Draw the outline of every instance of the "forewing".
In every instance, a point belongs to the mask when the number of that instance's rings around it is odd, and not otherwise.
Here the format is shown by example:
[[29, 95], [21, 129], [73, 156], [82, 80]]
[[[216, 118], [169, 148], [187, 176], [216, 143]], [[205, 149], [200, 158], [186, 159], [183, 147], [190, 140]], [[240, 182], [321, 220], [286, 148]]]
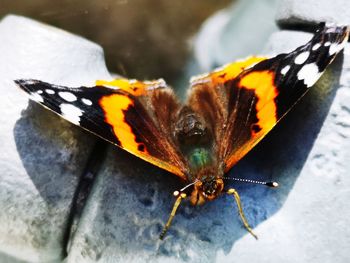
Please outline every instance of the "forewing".
[[216, 149], [222, 140], [223, 132], [226, 128], [229, 115], [228, 106], [230, 94], [229, 89], [225, 87], [227, 83], [236, 78], [244, 70], [266, 59], [266, 57], [248, 57], [248, 58], [228, 64], [208, 74], [196, 76], [191, 79], [191, 87], [189, 91], [187, 104], [204, 119], [209, 128], [212, 132], [214, 136], [214, 145]]
[[171, 138], [171, 124], [179, 105], [172, 90], [166, 86], [163, 80], [148, 82], [121, 79], [112, 81], [97, 81], [98, 86], [73, 88], [54, 85], [36, 80], [17, 80], [16, 83], [25, 91], [30, 94], [31, 98], [69, 121], [93, 133], [143, 159], [157, 166], [186, 179], [185, 175], [186, 167], [185, 162]]
[[224, 73], [221, 77], [222, 81], [218, 82], [216, 74], [211, 74], [194, 82], [189, 100], [199, 113], [213, 117], [207, 118], [215, 131], [217, 153], [220, 159], [225, 161], [225, 171], [227, 171], [259, 142], [320, 77], [326, 68], [343, 48], [348, 39], [349, 27], [326, 26], [322, 25], [316, 32], [313, 38], [306, 44], [287, 54], [281, 54], [270, 59], [264, 59], [251, 67], [242, 69], [241, 73], [226, 79]]

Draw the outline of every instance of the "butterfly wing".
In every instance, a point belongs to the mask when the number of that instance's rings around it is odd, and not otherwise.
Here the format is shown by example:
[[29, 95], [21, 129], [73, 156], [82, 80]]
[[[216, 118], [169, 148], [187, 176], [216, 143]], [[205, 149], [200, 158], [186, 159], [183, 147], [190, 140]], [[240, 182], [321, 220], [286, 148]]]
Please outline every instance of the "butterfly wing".
[[97, 86], [91, 87], [70, 88], [51, 84], [36, 80], [17, 80], [16, 83], [25, 91], [30, 94], [31, 98], [71, 122], [130, 152], [135, 155], [153, 164], [185, 179], [186, 165], [171, 137], [170, 127], [179, 104], [171, 88], [167, 87], [163, 80], [148, 82], [143, 82], [132, 80], [120, 79], [112, 81], [97, 81]]
[[258, 143], [321, 76], [326, 68], [343, 48], [348, 39], [349, 27], [328, 27], [322, 24], [311, 40], [306, 44], [287, 54], [282, 54], [269, 59], [262, 59], [256, 62], [247, 60], [247, 66], [242, 67], [240, 73], [231, 74], [228, 67], [193, 80], [188, 103], [211, 124], [216, 140], [215, 145], [217, 153], [220, 159], [225, 161], [225, 171], [227, 171]]
[[[270, 59], [259, 57], [251, 57], [246, 60], [230, 64], [207, 75], [193, 78], [188, 103], [192, 109], [205, 119], [214, 135], [216, 155], [225, 162], [225, 171], [229, 169], [265, 136], [277, 122], [317, 80], [345, 44], [350, 30], [346, 27], [322, 27], [316, 32], [311, 41], [288, 54], [282, 54]], [[172, 137], [172, 124], [176, 119], [180, 106], [172, 90], [165, 85], [164, 81], [144, 82], [122, 79], [111, 81], [98, 81], [96, 87], [67, 88], [35, 80], [19, 80], [15, 82], [36, 101], [73, 123], [80, 126], [143, 159], [155, 165], [171, 172], [186, 180], [187, 165]]]
[[[189, 91], [188, 100], [187, 104], [196, 112], [201, 116], [210, 127], [209, 128], [214, 136], [214, 146], [219, 146], [222, 139], [223, 133], [227, 126], [229, 113], [228, 108], [229, 90], [226, 86], [227, 83], [235, 78], [246, 69], [268, 58], [265, 57], [247, 57], [249, 58], [228, 64], [208, 74], [204, 74], [191, 78], [191, 88]], [[217, 155], [221, 157], [218, 153]]]

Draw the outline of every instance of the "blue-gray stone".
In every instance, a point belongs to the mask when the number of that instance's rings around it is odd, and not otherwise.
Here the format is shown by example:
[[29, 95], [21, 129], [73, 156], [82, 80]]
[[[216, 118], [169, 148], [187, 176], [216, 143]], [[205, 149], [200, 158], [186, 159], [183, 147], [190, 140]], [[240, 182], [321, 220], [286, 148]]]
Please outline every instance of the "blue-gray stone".
[[[236, 183], [231, 183], [240, 193], [247, 217], [259, 238], [258, 242], [243, 228], [237, 213], [232, 197], [224, 196], [201, 207], [193, 207], [185, 201], [181, 206], [170, 230], [164, 241], [159, 241], [158, 236], [171, 210], [174, 200], [171, 194], [175, 190], [179, 190], [182, 185], [176, 176], [164, 172], [112, 146], [100, 172], [72, 243], [67, 262], [106, 262], [110, 261], [147, 262], [334, 262], [347, 262], [349, 258], [346, 247], [350, 240], [346, 224], [350, 211], [346, 203], [350, 196], [349, 164], [346, 160], [350, 155], [349, 105], [350, 101], [349, 82], [349, 55], [347, 50], [345, 55], [338, 58], [314, 87], [310, 91], [264, 140], [236, 166], [232, 170], [230, 174], [238, 177], [265, 180], [277, 180], [281, 186], [276, 189]], [[311, 34], [288, 31], [282, 31], [272, 35], [266, 48], [266, 54], [288, 52], [311, 39]]]
[[86, 40], [63, 31], [19, 16], [6, 16], [0, 23], [0, 93], [0, 143], [1, 147], [0, 160], [0, 262], [51, 262], [60, 261], [65, 253], [65, 236], [68, 230], [68, 220], [73, 197], [79, 178], [82, 173], [95, 138], [91, 135], [72, 125], [33, 102], [28, 102], [28, 97], [12, 81], [19, 78], [35, 78], [54, 83], [72, 85], [93, 84], [94, 79], [110, 77], [104, 63], [103, 51], [99, 46]]

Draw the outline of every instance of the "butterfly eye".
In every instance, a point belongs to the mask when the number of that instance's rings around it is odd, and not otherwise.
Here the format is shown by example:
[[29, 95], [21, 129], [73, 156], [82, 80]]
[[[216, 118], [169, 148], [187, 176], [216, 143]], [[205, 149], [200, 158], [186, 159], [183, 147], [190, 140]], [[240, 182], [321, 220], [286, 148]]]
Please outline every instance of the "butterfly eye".
[[210, 199], [214, 198], [218, 196], [222, 190], [224, 185], [222, 179], [213, 178], [203, 182], [202, 189], [203, 193], [205, 197]]

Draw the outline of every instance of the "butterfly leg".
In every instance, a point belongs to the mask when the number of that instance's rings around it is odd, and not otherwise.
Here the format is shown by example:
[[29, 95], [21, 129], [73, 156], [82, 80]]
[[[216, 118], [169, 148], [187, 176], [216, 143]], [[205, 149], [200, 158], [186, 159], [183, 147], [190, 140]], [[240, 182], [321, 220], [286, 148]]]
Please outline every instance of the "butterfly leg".
[[253, 232], [250, 226], [249, 225], [247, 220], [245, 216], [243, 211], [241, 202], [240, 197], [238, 193], [235, 189], [232, 188], [227, 190], [227, 194], [232, 195], [235, 199], [238, 209], [239, 214], [244, 225], [244, 226], [251, 235], [256, 239], [258, 239], [256, 235]]
[[175, 191], [174, 194], [175, 198], [176, 196], [177, 198], [174, 204], [173, 208], [171, 212], [168, 220], [161, 233], [159, 237], [162, 241], [166, 233], [170, 227], [172, 221], [180, 204], [182, 200], [186, 198], [187, 196], [186, 194], [178, 191]]

